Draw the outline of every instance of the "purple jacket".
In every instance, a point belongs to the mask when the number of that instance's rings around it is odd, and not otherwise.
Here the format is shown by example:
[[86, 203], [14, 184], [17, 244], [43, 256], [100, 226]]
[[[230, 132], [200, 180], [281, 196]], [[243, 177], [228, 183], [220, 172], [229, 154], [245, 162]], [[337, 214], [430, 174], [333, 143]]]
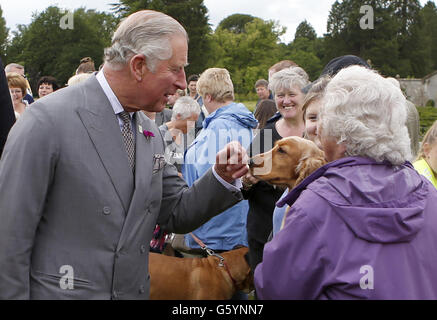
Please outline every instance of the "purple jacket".
[[437, 191], [428, 180], [417, 173], [409, 163], [397, 167], [360, 157], [347, 157], [330, 163], [318, 169], [276, 205], [281, 206], [287, 203], [292, 206], [287, 216], [284, 227], [264, 248], [263, 262], [255, 269], [255, 284], [258, 296], [262, 299], [437, 299]]

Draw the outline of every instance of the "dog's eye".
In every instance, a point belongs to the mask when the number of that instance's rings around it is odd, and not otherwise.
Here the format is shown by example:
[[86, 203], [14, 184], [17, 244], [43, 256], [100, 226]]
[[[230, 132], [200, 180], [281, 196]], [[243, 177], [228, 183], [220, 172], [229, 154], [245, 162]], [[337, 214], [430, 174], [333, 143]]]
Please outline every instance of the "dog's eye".
[[280, 146], [278, 149], [279, 154], [280, 153], [284, 153], [285, 154], [286, 153], [285, 150], [283, 150]]

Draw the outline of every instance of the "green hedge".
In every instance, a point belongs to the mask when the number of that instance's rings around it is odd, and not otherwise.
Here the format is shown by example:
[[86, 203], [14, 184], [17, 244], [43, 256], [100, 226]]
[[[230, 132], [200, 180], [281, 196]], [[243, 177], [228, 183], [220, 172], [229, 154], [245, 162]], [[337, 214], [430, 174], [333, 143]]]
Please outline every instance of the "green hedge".
[[420, 107], [416, 108], [418, 109], [420, 120], [420, 133], [422, 138], [430, 126], [434, 123], [435, 120], [437, 120], [437, 108], [433, 107]]

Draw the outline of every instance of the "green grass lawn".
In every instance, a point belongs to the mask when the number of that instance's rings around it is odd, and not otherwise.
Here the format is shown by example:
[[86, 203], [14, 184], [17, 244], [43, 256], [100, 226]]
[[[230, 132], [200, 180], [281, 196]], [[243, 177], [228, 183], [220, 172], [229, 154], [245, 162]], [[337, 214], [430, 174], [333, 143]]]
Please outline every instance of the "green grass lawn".
[[257, 100], [253, 101], [243, 100], [245, 101], [235, 101], [241, 103], [242, 103], [252, 112], [254, 111]]

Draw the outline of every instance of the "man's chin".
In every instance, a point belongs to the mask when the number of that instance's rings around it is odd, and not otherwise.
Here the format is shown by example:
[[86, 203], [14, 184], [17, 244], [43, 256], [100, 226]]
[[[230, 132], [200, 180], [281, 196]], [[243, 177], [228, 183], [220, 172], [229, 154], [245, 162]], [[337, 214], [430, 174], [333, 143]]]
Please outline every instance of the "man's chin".
[[150, 105], [142, 107], [141, 109], [150, 112], [160, 112], [165, 108], [166, 104], [162, 102], [159, 102], [154, 105], [150, 106]]

